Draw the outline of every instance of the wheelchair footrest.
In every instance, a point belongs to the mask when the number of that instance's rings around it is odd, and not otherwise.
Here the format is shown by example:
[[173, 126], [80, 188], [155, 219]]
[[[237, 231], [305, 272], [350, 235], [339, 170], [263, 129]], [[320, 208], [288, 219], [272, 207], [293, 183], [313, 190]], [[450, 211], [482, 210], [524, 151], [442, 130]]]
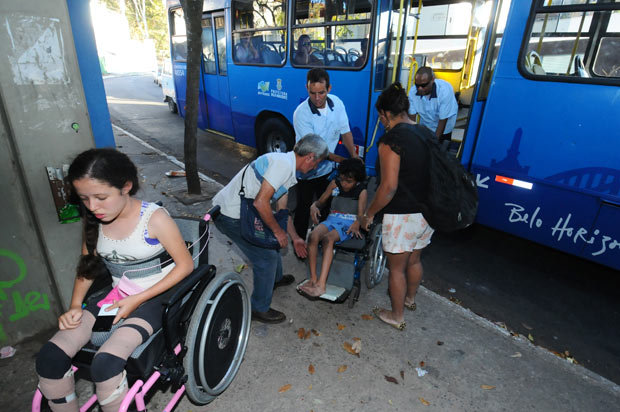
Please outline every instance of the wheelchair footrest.
[[[348, 296], [350, 291], [340, 286], [335, 285], [327, 284], [325, 293], [317, 298], [332, 302], [336, 302], [339, 303], [344, 301]], [[307, 297], [312, 298], [312, 297], [305, 294], [301, 288], [309, 279], [306, 279], [297, 285], [297, 291], [301, 294]]]

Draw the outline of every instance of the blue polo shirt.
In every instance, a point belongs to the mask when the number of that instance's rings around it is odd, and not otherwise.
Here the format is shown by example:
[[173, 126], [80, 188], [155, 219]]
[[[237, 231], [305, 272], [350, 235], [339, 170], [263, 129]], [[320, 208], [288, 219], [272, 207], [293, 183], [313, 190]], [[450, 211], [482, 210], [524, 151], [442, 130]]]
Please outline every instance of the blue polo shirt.
[[[330, 153], [334, 153], [341, 135], [350, 131], [349, 123], [344, 104], [337, 96], [328, 94], [325, 108], [321, 109], [317, 108], [308, 98], [300, 104], [294, 112], [293, 121], [297, 141], [309, 133], [313, 133], [323, 138], [327, 144]], [[301, 180], [307, 180], [317, 178], [331, 173], [334, 167], [334, 162], [327, 160], [320, 162], [316, 169], [304, 174], [298, 173], [297, 178]]]
[[443, 119], [448, 119], [446, 126], [444, 130], [444, 134], [451, 133], [455, 125], [458, 109], [458, 105], [451, 84], [441, 79], [435, 79], [432, 89], [430, 94], [425, 96], [419, 95], [416, 88], [412, 87], [409, 92], [408, 98], [410, 103], [409, 114], [413, 115], [420, 114], [420, 124], [426, 126], [435, 133], [439, 121]]

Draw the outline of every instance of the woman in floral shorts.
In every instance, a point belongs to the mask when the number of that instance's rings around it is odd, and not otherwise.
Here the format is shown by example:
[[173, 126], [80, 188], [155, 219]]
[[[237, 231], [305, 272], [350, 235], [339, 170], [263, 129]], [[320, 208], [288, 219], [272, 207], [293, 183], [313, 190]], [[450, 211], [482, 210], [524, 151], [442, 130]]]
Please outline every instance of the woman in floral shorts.
[[382, 237], [383, 249], [386, 253], [389, 270], [389, 288], [392, 310], [375, 308], [375, 314], [380, 320], [400, 330], [405, 329], [404, 309], [416, 310], [415, 297], [423, 274], [423, 270], [420, 258], [422, 249], [429, 244], [434, 231], [422, 215], [423, 206], [420, 201], [425, 198], [429, 179], [429, 153], [419, 131], [425, 126], [416, 125], [408, 116], [409, 101], [403, 87], [398, 83], [394, 83], [381, 94], [376, 103], [380, 119], [385, 128], [386, 132], [378, 142], [378, 156], [377, 169], [380, 182], [375, 195], [366, 212], [362, 225], [367, 228], [377, 213], [382, 212]]

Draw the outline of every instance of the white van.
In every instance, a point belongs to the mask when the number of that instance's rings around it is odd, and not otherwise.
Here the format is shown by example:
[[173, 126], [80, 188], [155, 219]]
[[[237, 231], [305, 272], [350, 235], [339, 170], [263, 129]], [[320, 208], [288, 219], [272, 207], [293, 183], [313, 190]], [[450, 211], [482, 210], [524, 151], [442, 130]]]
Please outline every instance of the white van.
[[178, 111], [176, 100], [175, 90], [174, 83], [172, 75], [172, 66], [171, 61], [168, 59], [164, 61], [161, 77], [161, 84], [164, 101], [168, 103], [169, 110], [173, 113], [177, 113]]

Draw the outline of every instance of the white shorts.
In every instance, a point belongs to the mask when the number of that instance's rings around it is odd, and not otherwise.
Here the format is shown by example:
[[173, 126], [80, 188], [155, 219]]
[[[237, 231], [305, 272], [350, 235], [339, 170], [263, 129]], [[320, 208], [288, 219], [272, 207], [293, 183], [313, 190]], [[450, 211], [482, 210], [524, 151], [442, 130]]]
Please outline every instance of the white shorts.
[[411, 214], [385, 214], [382, 223], [382, 242], [384, 251], [390, 253], [397, 253], [412, 252], [413, 250], [422, 249], [430, 243], [434, 230], [423, 217], [421, 213], [415, 213]]

